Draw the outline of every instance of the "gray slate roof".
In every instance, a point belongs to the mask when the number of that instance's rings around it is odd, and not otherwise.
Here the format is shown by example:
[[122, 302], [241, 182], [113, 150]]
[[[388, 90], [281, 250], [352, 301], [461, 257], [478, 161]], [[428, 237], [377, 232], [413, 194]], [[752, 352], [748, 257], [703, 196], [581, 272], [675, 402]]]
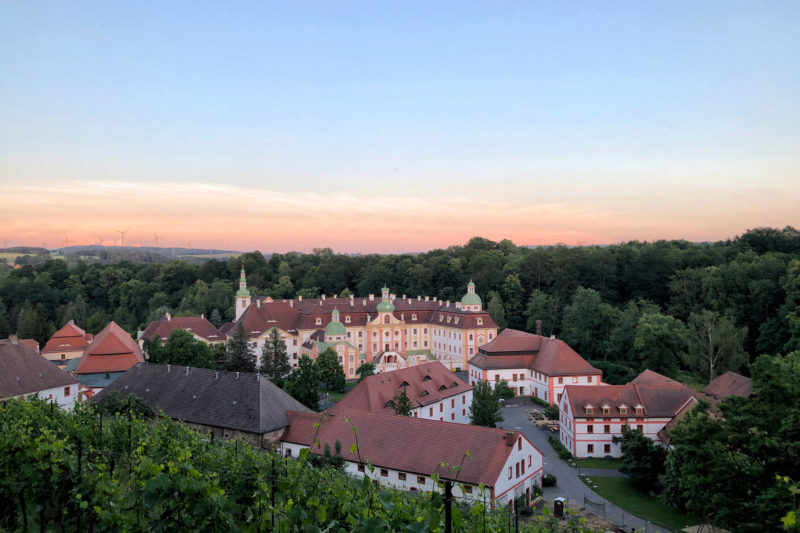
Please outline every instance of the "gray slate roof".
[[20, 341], [5, 340], [0, 340], [0, 399], [32, 393], [52, 388], [77, 384], [77, 380], [72, 376], [68, 374]]
[[126, 372], [109, 386], [93, 397], [91, 401], [96, 401], [107, 395], [117, 392], [124, 398], [133, 393], [142, 399], [156, 412], [162, 411], [169, 417], [187, 422], [231, 429], [258, 434], [266, 433], [288, 426], [287, 410], [313, 412], [264, 377], [256, 374], [221, 371], [181, 366], [140, 363]]

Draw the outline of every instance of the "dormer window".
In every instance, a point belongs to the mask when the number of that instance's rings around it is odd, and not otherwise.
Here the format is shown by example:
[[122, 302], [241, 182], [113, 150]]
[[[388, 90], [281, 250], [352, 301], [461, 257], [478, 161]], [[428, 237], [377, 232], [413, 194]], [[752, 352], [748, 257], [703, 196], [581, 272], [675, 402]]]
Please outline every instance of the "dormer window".
[[586, 412], [588, 415], [592, 415], [594, 410], [593, 407], [586, 407]]
[[420, 397], [423, 397], [428, 395], [429, 394], [428, 391], [424, 390], [420, 393]]
[[449, 316], [447, 318], [447, 323], [450, 323], [452, 318], [453, 317]]
[[477, 325], [479, 326], [483, 325], [483, 321], [482, 318], [477, 318]]
[[635, 411], [637, 415], [643, 415], [643, 407], [636, 407]]
[[440, 391], [446, 390], [448, 388], [444, 385], [442, 385], [437, 389]]
[[450, 388], [457, 387], [458, 385], [458, 383], [454, 381], [451, 385]]
[[620, 414], [624, 415], [627, 414], [627, 408], [625, 407], [620, 407]]
[[455, 317], [454, 322], [456, 324], [460, 323], [459, 322], [459, 317]]
[[415, 313], [411, 315], [413, 316], [411, 317], [412, 321], [416, 321], [417, 320], [417, 316]]
[[392, 400], [390, 400], [385, 403], [384, 408], [391, 407], [393, 407], [394, 403], [394, 401]]
[[317, 317], [315, 321], [316, 326], [317, 325], [321, 325], [322, 323], [322, 319], [318, 317]]
[[602, 412], [604, 415], [608, 415], [610, 412], [610, 410], [608, 406], [603, 406], [602, 411]]
[[429, 381], [431, 380], [431, 377], [428, 375], [427, 375], [423, 377], [422, 382]]
[[349, 324], [350, 322], [351, 324], [351, 318], [349, 315], [345, 317], [345, 323]]
[[400, 385], [400, 387], [405, 387], [409, 386], [409, 383], [407, 381], [403, 381]]

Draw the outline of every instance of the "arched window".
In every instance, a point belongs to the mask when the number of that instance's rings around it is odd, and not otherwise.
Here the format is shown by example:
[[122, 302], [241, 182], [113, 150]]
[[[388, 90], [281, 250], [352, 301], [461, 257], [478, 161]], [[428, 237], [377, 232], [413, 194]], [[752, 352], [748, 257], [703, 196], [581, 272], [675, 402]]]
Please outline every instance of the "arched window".
[[384, 316], [384, 324], [390, 324], [390, 317], [388, 314]]

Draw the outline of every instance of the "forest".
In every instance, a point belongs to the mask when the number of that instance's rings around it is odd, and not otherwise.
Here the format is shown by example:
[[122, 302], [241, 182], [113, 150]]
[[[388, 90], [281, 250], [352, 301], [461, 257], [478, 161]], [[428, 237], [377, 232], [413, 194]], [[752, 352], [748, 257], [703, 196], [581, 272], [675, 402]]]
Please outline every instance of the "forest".
[[396, 295], [426, 295], [452, 301], [462, 298], [469, 280], [473, 280], [486, 308], [499, 326], [534, 331], [539, 320], [545, 335], [556, 335], [601, 369], [607, 382], [624, 383], [645, 367], [699, 385], [729, 369], [747, 373], [747, 365], [760, 354], [783, 354], [800, 347], [800, 233], [795, 228], [755, 228], [727, 241], [700, 244], [683, 241], [629, 242], [605, 246], [557, 246], [520, 247], [507, 240], [496, 242], [475, 236], [467, 244], [416, 254], [390, 255], [342, 255], [324, 247], [308, 253], [263, 254], [257, 251], [226, 260], [213, 259], [197, 264], [181, 260], [162, 263], [122, 261], [110, 265], [71, 258], [28, 260], [19, 268], [0, 264], [0, 338], [14, 332], [42, 343], [70, 318], [94, 334], [112, 319], [132, 333], [168, 312], [178, 316], [203, 314], [218, 326], [233, 318], [233, 298], [240, 270], [244, 264], [250, 293], [281, 298], [377, 294], [385, 283]]

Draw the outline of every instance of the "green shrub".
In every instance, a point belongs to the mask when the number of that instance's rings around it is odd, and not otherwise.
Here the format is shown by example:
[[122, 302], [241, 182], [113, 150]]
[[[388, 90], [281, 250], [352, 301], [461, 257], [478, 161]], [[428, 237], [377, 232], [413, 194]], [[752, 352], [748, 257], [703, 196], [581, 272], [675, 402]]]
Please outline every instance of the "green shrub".
[[559, 409], [558, 405], [551, 405], [544, 408], [544, 413], [547, 418], [551, 420], [559, 420]]
[[551, 404], [537, 397], [533, 396], [532, 395], [531, 399], [534, 403], [539, 405], [543, 407], [547, 407]]
[[561, 442], [554, 438], [553, 436], [548, 437], [548, 441], [553, 448], [559, 456], [563, 461], [568, 461], [572, 459], [572, 455], [569, 451]]
[[543, 478], [542, 483], [544, 487], [549, 487], [556, 486], [557, 482], [557, 477], [552, 474], [548, 473], [546, 473]]

